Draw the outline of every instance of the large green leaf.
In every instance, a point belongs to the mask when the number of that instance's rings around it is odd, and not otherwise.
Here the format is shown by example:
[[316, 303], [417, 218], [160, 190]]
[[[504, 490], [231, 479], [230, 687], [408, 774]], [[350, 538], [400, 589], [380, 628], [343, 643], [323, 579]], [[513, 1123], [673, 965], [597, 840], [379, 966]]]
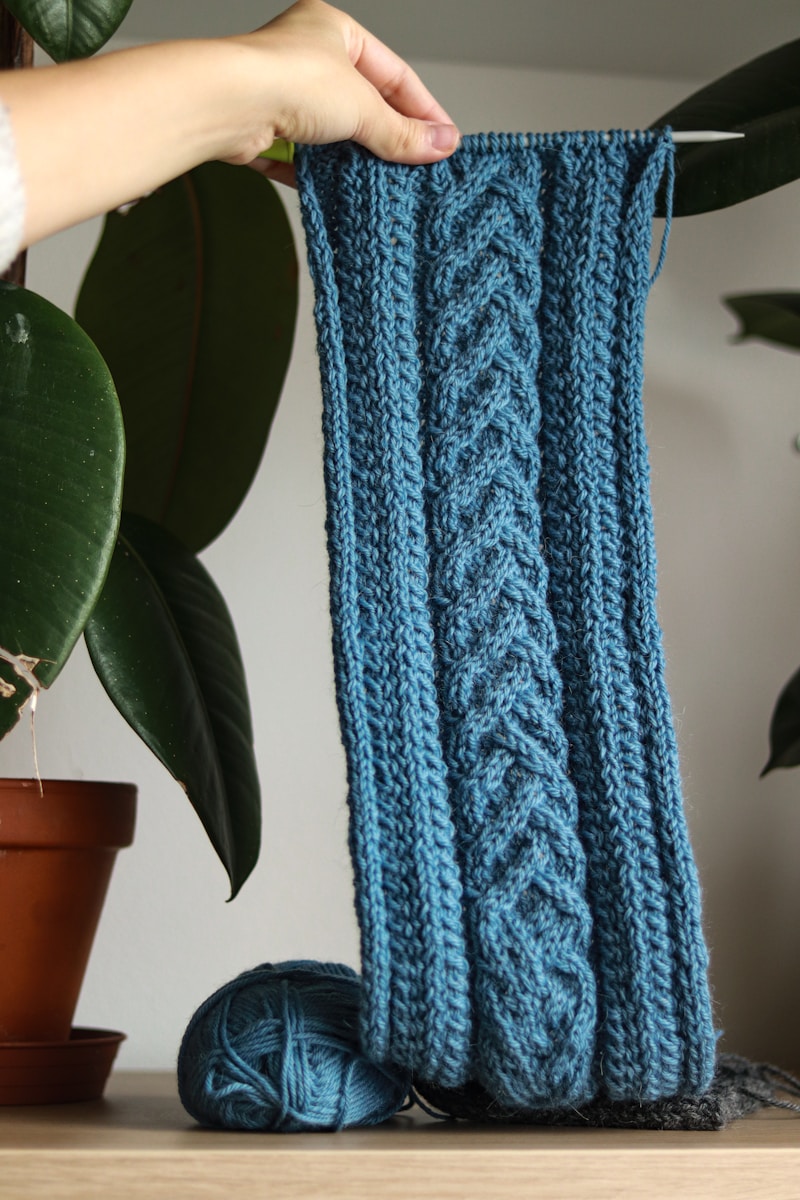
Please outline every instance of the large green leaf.
[[787, 291], [781, 292], [731, 295], [723, 298], [726, 305], [740, 319], [741, 325], [737, 335], [737, 341], [753, 338], [800, 351], [800, 293]]
[[759, 57], [705, 87], [652, 123], [655, 128], [670, 125], [674, 130], [707, 129], [746, 133], [744, 139], [723, 142], [678, 146], [673, 213], [678, 216], [692, 215], [731, 206], [800, 178], [800, 38]]
[[130, 8], [132, 0], [5, 0], [5, 6], [17, 19], [38, 44], [57, 62], [90, 56], [102, 47], [118, 28]]
[[215, 584], [202, 564], [173, 536], [146, 519], [124, 515], [122, 531], [103, 593], [86, 629], [86, 640], [95, 669], [116, 707], [186, 791], [228, 873], [234, 896], [256, 863], [260, 841], [260, 795], [253, 748], [253, 736], [243, 665], [230, 615]]
[[770, 754], [768, 762], [761, 772], [762, 776], [776, 768], [800, 765], [800, 670], [798, 670], [786, 684], [779, 697], [772, 716], [770, 727]]
[[128, 453], [124, 506], [161, 524], [197, 552], [222, 530], [238, 508], [258, 467], [281, 390], [292, 344], [297, 302], [297, 266], [292, 234], [283, 208], [272, 185], [255, 171], [209, 163], [183, 176], [123, 214], [111, 213], [77, 301], [77, 318], [103, 351], [116, 382], [125, 417]]
[[[40, 685], [48, 686], [58, 674], [83, 629], [101, 589], [115, 541], [119, 518], [124, 458], [124, 438], [119, 405], [108, 369], [87, 336], [68, 315], [31, 291], [0, 282], [0, 624], [0, 646], [10, 654], [30, 661]], [[31, 690], [5, 662], [0, 667], [0, 724], [0, 737], [17, 722], [19, 709]]]

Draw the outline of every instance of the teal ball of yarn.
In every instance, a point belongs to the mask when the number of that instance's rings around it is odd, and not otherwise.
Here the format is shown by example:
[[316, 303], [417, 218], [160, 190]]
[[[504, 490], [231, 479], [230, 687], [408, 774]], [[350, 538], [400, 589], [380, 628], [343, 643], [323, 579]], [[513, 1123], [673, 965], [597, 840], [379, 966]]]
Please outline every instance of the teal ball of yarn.
[[361, 978], [348, 966], [305, 961], [265, 964], [244, 973], [214, 993], [194, 1014], [183, 1037], [178, 1060], [178, 1081], [181, 1100], [188, 1113], [202, 1125], [234, 1130], [283, 1131], [336, 1130], [347, 1127], [377, 1124], [394, 1115], [403, 1105], [412, 1084], [407, 1074], [371, 1063], [362, 1053], [359, 1040]]

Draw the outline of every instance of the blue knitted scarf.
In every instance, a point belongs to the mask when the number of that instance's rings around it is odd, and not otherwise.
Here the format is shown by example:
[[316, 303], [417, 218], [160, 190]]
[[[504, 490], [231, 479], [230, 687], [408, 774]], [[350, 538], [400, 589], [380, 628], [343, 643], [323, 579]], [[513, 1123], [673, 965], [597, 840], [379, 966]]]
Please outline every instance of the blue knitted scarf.
[[362, 1038], [366, 1053], [446, 1088], [473, 1079], [504, 1104], [529, 1108], [579, 1104], [597, 1096], [645, 1100], [705, 1090], [713, 1074], [714, 1045], [696, 876], [687, 835], [655, 602], [656, 572], [641, 399], [644, 313], [650, 282], [651, 228], [656, 192], [673, 159], [668, 133], [468, 136], [452, 159], [415, 169], [383, 163], [353, 145], [301, 150], [298, 176], [313, 279], [324, 398], [325, 464], [337, 700], [348, 764], [351, 850], [355, 872], [365, 994]]

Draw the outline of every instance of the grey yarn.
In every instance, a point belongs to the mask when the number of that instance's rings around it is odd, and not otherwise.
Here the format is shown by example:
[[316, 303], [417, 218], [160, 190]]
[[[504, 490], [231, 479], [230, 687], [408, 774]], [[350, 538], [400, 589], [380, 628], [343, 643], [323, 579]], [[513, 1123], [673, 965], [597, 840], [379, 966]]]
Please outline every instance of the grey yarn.
[[718, 1056], [714, 1077], [707, 1091], [698, 1096], [678, 1096], [651, 1102], [596, 1100], [580, 1107], [539, 1110], [515, 1110], [500, 1105], [478, 1084], [470, 1083], [460, 1088], [446, 1089], [420, 1082], [414, 1083], [417, 1099], [432, 1105], [439, 1113], [457, 1119], [483, 1123], [502, 1123], [559, 1126], [575, 1126], [670, 1130], [714, 1131], [765, 1106], [784, 1108], [800, 1113], [800, 1104], [779, 1098], [781, 1092], [800, 1098], [800, 1080], [769, 1064], [752, 1062], [740, 1056], [725, 1054]]

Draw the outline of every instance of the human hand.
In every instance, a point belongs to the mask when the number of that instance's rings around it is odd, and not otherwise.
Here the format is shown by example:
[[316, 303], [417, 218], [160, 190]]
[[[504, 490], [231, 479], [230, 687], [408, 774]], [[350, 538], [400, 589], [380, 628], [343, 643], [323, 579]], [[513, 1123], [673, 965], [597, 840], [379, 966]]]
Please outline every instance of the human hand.
[[257, 158], [278, 136], [294, 142], [325, 143], [352, 138], [386, 160], [422, 164], [444, 158], [457, 147], [459, 131], [407, 64], [348, 16], [320, 0], [299, 0], [290, 9], [254, 33], [230, 38], [177, 40], [127, 49], [50, 67], [0, 73], [0, 100], [9, 112], [25, 200], [23, 246], [145, 194], [199, 164], [214, 159], [254, 166], [274, 179], [294, 183], [294, 167]]
[[312, 145], [352, 139], [386, 160], [410, 163], [434, 162], [449, 155], [457, 146], [460, 134], [448, 115], [406, 63], [348, 15], [320, 0], [299, 0], [292, 7], [256, 32], [233, 40], [250, 52], [248, 79], [259, 81], [252, 94], [250, 118], [239, 132], [236, 148], [224, 158], [233, 163], [249, 163], [275, 180], [294, 184], [294, 167], [256, 157], [278, 137]]

